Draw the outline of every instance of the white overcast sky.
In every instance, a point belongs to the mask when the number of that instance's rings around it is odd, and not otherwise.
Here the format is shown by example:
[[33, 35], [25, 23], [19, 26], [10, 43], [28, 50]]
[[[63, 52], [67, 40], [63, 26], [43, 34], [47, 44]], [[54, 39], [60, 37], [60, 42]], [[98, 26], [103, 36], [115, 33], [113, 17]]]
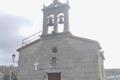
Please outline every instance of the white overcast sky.
[[[70, 11], [70, 29], [73, 34], [77, 36], [88, 38], [99, 41], [102, 47], [105, 52], [104, 53], [106, 59], [105, 62], [105, 68], [120, 68], [120, 35], [119, 37], [120, 31], [120, 0], [69, 0], [71, 8]], [[4, 44], [1, 45], [0, 50], [0, 64], [8, 65], [11, 61], [10, 55], [15, 52], [15, 50], [18, 46], [19, 45], [21, 40], [25, 37], [22, 36], [28, 36], [41, 30], [42, 26], [42, 12], [41, 10], [43, 6], [43, 4], [48, 4], [53, 1], [51, 0], [0, 0], [0, 24], [3, 23], [4, 21], [4, 26], [9, 26], [6, 32], [0, 34], [2, 36], [9, 34], [14, 34], [13, 40], [11, 40], [11, 37], [4, 38], [8, 40], [4, 43], [9, 42], [9, 38], [12, 42], [16, 41], [16, 43], [7, 45], [7, 49], [2, 47]], [[10, 21], [12, 20], [13, 18], [13, 24], [15, 23], [16, 25], [11, 25]], [[0, 25], [0, 29], [3, 29], [2, 26]], [[61, 0], [61, 2], [64, 2], [66, 0]], [[0, 40], [1, 44], [2, 42], [2, 40]], [[5, 19], [5, 21], [2, 20]], [[9, 25], [10, 25], [12, 26], [10, 27]], [[10, 33], [13, 32], [15, 33]], [[13, 48], [12, 46], [13, 44]]]

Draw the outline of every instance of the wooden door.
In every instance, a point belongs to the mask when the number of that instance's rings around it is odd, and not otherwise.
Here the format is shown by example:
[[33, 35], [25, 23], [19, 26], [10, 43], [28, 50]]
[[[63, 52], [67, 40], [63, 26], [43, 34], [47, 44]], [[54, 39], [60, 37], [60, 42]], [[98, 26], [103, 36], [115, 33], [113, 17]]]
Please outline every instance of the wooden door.
[[60, 73], [48, 73], [48, 80], [61, 80], [61, 76]]

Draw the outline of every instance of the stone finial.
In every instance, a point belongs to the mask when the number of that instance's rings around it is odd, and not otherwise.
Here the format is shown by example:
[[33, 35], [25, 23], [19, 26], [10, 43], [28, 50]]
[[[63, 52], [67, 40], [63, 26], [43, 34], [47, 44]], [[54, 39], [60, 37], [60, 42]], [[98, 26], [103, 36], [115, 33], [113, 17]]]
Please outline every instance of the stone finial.
[[57, 4], [59, 1], [60, 0], [53, 0], [53, 4]]
[[70, 1], [66, 0], [66, 3], [69, 4], [69, 2]]

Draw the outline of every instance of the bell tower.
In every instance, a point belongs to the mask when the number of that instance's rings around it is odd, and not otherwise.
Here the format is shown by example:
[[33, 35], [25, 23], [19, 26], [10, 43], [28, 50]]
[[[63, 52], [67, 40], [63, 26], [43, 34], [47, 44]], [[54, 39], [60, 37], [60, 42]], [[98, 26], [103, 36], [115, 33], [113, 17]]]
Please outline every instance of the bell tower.
[[[42, 31], [42, 36], [50, 34], [52, 35], [53, 34], [57, 34], [61, 32], [58, 31], [60, 27], [63, 27], [63, 29], [61, 33], [68, 33], [69, 31], [69, 8], [70, 8], [67, 0], [66, 3], [61, 3], [61, 2], [57, 0], [53, 0], [53, 1], [50, 5], [46, 7], [45, 4], [43, 7], [45, 8], [42, 9], [43, 13], [43, 31], [42, 29], [43, 33]], [[50, 29], [51, 27], [52, 31], [50, 33]]]

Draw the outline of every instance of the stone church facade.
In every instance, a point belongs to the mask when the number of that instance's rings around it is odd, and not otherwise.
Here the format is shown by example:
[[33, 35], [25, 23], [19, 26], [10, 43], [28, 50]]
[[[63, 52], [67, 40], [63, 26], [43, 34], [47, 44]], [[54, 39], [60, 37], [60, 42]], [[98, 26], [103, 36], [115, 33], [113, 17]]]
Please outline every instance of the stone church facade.
[[[71, 34], [69, 30], [69, 4], [68, 2], [64, 3], [59, 2], [58, 0], [54, 0], [50, 5], [46, 7], [45, 5], [43, 9], [42, 8], [43, 14], [43, 30], [42, 34], [39, 39], [35, 40], [28, 44], [21, 47], [22, 48], [17, 49], [19, 53], [19, 67], [18, 80], [104, 80], [104, 70], [103, 63], [104, 59], [103, 52], [100, 50], [102, 49], [97, 41], [92, 40], [79, 37], [77, 37]], [[62, 26], [63, 28], [62, 32], [59, 32], [59, 27], [61, 27]], [[50, 31], [50, 28], [52, 28], [52, 31]]]

